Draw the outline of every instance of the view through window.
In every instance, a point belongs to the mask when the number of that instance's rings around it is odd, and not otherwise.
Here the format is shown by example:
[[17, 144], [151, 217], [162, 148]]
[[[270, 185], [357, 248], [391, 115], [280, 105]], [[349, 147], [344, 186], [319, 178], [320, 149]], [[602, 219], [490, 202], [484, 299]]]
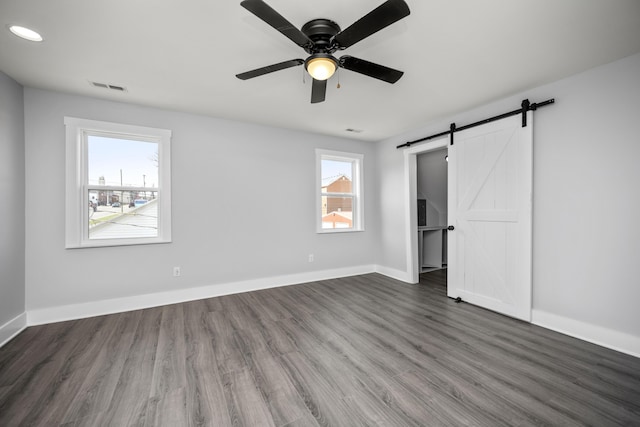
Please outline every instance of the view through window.
[[321, 163], [322, 175], [322, 228], [353, 228], [353, 161], [328, 160], [323, 159]]
[[159, 195], [158, 184], [159, 148], [157, 142], [140, 141], [92, 135], [87, 135], [87, 143], [88, 167], [87, 192], [89, 213], [88, 218], [88, 239], [138, 238], [145, 237], [158, 237], [158, 211], [157, 202]]
[[352, 231], [362, 229], [360, 201], [361, 197], [360, 178], [362, 155], [346, 153], [317, 150], [320, 177], [319, 184], [320, 212], [319, 231]]

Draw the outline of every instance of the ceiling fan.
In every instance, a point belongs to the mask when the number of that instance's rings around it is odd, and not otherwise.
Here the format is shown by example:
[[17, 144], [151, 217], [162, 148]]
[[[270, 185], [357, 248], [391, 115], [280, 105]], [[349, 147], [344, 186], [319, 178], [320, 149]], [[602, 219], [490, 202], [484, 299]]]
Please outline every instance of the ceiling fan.
[[311, 104], [325, 101], [327, 79], [331, 77], [338, 67], [366, 75], [393, 84], [402, 77], [403, 72], [348, 55], [344, 55], [338, 59], [332, 56], [334, 52], [345, 49], [386, 27], [409, 15], [410, 11], [404, 0], [388, 0], [344, 30], [336, 23], [328, 19], [314, 19], [304, 24], [300, 30], [295, 27], [281, 15], [262, 0], [243, 0], [240, 5], [246, 9], [301, 47], [310, 55], [305, 59], [293, 59], [235, 75], [242, 81], [266, 74], [304, 64], [306, 69], [313, 78], [311, 100]]

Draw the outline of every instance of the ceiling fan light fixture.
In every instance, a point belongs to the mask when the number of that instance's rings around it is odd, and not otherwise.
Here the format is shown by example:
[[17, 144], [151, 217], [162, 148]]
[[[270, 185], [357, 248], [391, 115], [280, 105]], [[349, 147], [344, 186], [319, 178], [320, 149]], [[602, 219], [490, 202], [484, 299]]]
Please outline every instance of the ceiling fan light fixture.
[[321, 81], [329, 79], [336, 71], [338, 62], [333, 56], [325, 54], [314, 54], [305, 61], [305, 67], [308, 72], [315, 80], [319, 80]]
[[29, 41], [38, 42], [42, 42], [43, 38], [40, 34], [35, 31], [28, 28], [16, 25], [12, 25], [8, 28], [13, 34], [21, 38]]

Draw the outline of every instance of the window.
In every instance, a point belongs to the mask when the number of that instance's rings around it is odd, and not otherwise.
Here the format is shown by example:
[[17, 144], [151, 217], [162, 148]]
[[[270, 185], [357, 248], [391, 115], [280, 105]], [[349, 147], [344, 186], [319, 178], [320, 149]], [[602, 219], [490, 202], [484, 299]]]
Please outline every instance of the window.
[[363, 155], [316, 149], [317, 172], [316, 195], [317, 233], [356, 231], [364, 230], [362, 206], [362, 171]]
[[170, 130], [159, 129], [65, 117], [66, 135], [66, 248], [130, 245], [171, 242]]

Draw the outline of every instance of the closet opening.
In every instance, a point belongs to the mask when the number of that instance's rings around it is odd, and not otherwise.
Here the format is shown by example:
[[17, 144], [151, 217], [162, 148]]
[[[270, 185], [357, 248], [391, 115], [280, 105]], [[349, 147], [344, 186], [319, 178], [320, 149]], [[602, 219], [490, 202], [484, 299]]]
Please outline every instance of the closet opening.
[[448, 189], [447, 180], [448, 166], [447, 147], [416, 154], [416, 181], [417, 211], [418, 271], [422, 282], [427, 273], [447, 268], [447, 217]]
[[447, 136], [405, 149], [405, 172], [407, 211], [406, 231], [407, 241], [407, 268], [409, 283], [419, 283], [421, 274], [437, 271], [438, 281], [446, 283], [447, 252], [448, 188], [448, 164], [447, 160], [449, 141]]

